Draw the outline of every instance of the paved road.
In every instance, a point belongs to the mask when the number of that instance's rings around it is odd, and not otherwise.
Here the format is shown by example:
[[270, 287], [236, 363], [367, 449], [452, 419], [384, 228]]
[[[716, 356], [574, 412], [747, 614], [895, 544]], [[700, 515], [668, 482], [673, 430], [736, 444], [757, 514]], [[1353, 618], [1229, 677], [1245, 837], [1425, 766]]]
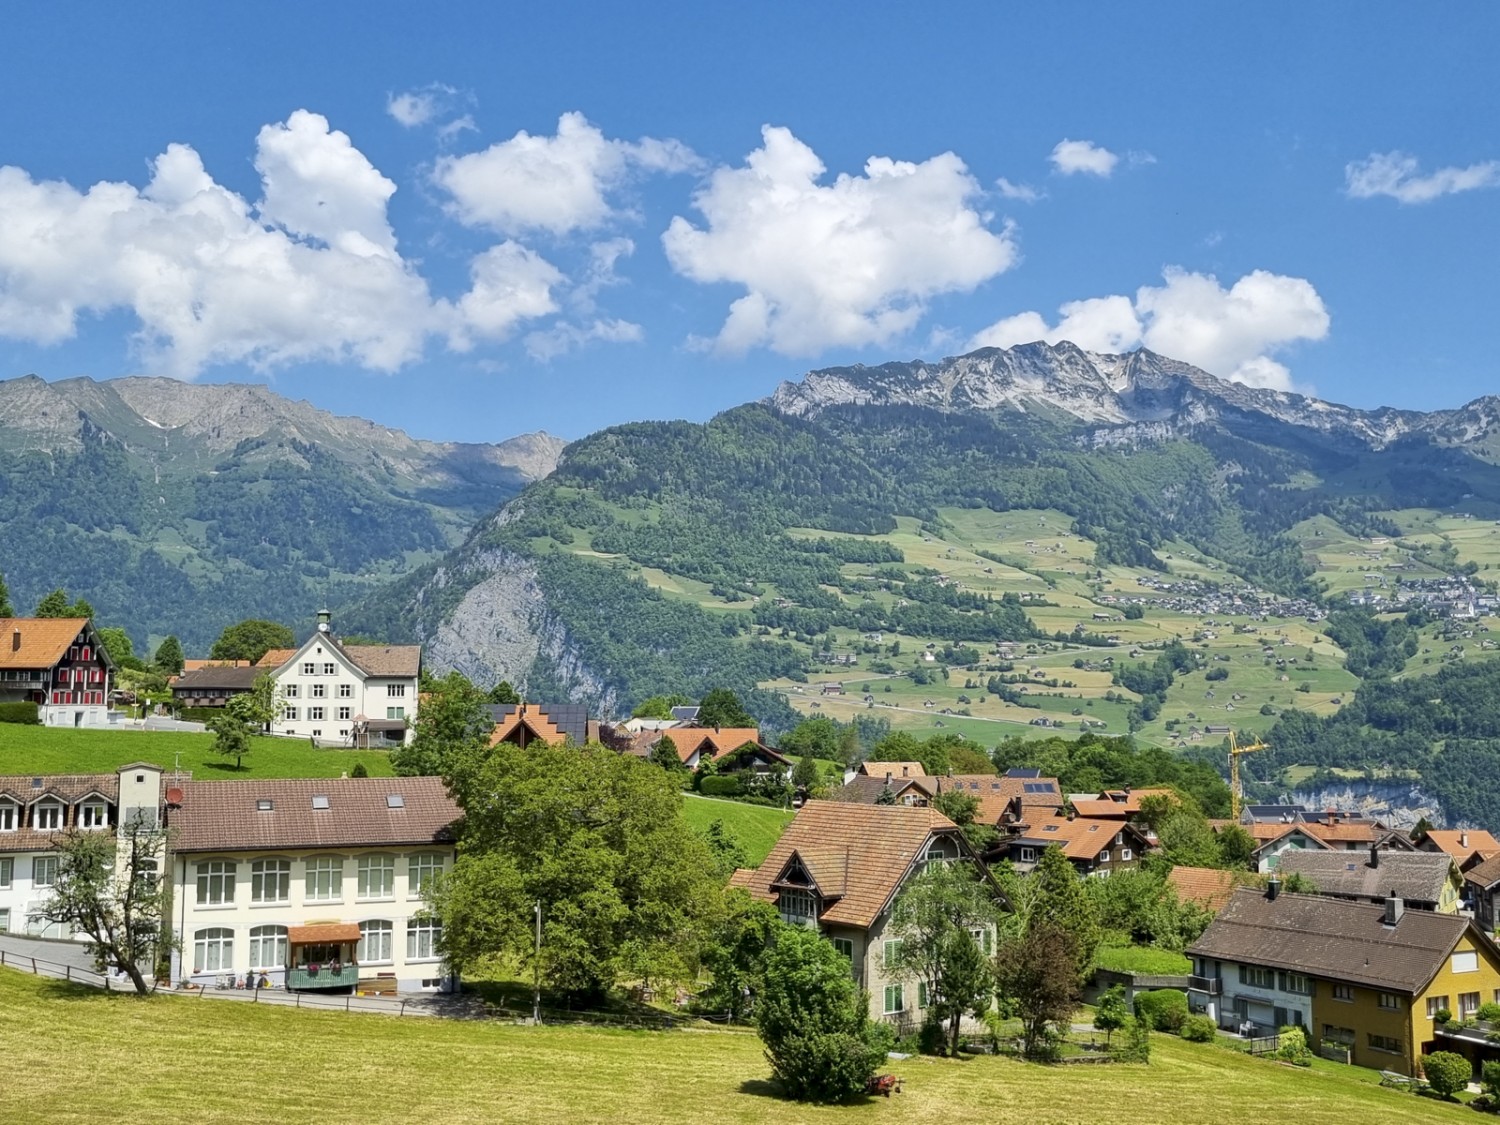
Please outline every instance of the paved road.
[[94, 971], [94, 960], [83, 944], [76, 942], [39, 939], [15, 934], [0, 934], [0, 948], [8, 956], [32, 957], [56, 964]]

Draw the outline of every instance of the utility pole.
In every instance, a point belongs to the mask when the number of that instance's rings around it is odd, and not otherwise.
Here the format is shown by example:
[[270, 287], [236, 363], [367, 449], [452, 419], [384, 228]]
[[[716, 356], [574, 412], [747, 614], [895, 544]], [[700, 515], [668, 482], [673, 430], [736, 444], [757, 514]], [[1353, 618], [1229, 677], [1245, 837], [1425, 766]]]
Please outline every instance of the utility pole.
[[540, 956], [542, 933], [542, 908], [541, 901], [537, 900], [535, 904], [535, 943], [534, 966], [534, 997], [533, 1020], [534, 1026], [540, 1025], [540, 981], [541, 975]]

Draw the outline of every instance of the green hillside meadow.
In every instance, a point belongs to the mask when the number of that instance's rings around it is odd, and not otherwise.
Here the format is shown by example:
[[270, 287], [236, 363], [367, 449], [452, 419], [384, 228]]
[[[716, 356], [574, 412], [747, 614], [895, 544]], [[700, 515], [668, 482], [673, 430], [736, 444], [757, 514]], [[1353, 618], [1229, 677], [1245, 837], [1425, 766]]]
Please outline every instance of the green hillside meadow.
[[757, 1037], [748, 1032], [713, 1029], [643, 1032], [306, 1012], [210, 1000], [112, 995], [0, 969], [0, 1045], [10, 1074], [34, 1079], [6, 1082], [4, 1118], [15, 1122], [306, 1121], [325, 1123], [413, 1120], [453, 1122], [987, 1122], [1067, 1125], [1115, 1118], [1182, 1125], [1259, 1117], [1273, 1104], [1280, 1119], [1310, 1125], [1358, 1120], [1473, 1121], [1473, 1111], [1379, 1088], [1375, 1073], [1321, 1062], [1306, 1071], [1156, 1034], [1151, 1064], [1061, 1068], [983, 1057], [962, 1061], [915, 1057], [890, 1064], [906, 1080], [903, 1094], [847, 1107], [809, 1107], [777, 1098]]

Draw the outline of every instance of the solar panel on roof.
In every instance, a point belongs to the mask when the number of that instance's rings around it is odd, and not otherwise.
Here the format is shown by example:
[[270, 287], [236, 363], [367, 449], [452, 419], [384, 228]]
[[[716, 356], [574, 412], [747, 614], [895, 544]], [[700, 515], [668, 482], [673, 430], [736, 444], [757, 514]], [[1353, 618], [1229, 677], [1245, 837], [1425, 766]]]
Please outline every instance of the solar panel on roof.
[[1036, 778], [1040, 776], [1040, 768], [1012, 768], [1005, 773], [1006, 778]]

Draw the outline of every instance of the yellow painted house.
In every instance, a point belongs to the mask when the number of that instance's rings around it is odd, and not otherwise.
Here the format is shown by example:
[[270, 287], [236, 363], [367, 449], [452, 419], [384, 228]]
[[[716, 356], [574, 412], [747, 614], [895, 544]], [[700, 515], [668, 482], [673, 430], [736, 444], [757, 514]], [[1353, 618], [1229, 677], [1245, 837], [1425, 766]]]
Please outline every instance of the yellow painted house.
[[1475, 1014], [1482, 1003], [1500, 1000], [1500, 949], [1469, 919], [1452, 914], [1408, 909], [1398, 896], [1375, 905], [1313, 895], [1282, 893], [1276, 880], [1264, 891], [1240, 888], [1188, 953], [1195, 963], [1188, 1000], [1191, 1008], [1211, 1014], [1222, 1029], [1265, 1036], [1288, 1024], [1304, 1027], [1312, 1044], [1357, 1065], [1418, 1076], [1422, 1055], [1436, 1049], [1460, 1050], [1477, 1063], [1484, 1052], [1471, 1052], [1436, 1023], [1435, 1014], [1445, 1009], [1458, 1019]]

